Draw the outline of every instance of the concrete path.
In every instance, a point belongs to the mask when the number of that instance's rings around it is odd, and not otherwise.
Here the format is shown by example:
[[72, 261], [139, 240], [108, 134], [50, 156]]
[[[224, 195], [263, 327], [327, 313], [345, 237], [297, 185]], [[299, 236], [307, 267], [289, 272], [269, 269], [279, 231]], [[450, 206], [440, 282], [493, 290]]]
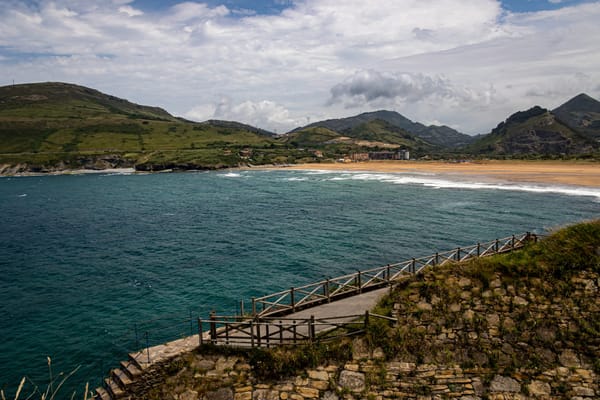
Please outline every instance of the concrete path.
[[[292, 341], [291, 320], [304, 321], [313, 316], [317, 322], [314, 329], [317, 335], [321, 332], [334, 328], [334, 324], [318, 323], [318, 320], [326, 320], [351, 315], [364, 315], [366, 311], [372, 309], [383, 295], [389, 292], [389, 288], [383, 288], [311, 308], [281, 317], [286, 326], [281, 329], [281, 335]], [[197, 334], [191, 336], [141, 350], [129, 355], [143, 370], [153, 364], [193, 350], [198, 346], [200, 341]], [[251, 347], [250, 328], [245, 328], [247, 334], [239, 331], [231, 334], [238, 339], [231, 339], [229, 344], [244, 347]], [[269, 334], [271, 338], [278, 338], [281, 320], [274, 318], [270, 324]], [[298, 336], [308, 336], [308, 326], [298, 326], [297, 331]], [[267, 341], [265, 337], [267, 330], [264, 324], [261, 324], [261, 345], [265, 345]], [[203, 341], [210, 344], [210, 332], [204, 332]], [[339, 323], [351, 322], [353, 318], [340, 318], [335, 321]], [[216, 344], [225, 345], [225, 338], [219, 338]], [[219, 336], [222, 337], [222, 327], [219, 331]]]

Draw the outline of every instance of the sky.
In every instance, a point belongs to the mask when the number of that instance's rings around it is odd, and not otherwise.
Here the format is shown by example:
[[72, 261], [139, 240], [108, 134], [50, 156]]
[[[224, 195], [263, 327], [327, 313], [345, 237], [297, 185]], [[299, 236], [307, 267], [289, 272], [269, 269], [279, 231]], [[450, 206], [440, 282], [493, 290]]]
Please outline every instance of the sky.
[[196, 1], [162, 0], [0, 0], [0, 86], [21, 83], [56, 81], [81, 84], [143, 105], [161, 106], [172, 114], [196, 121], [219, 119], [238, 121], [280, 133], [320, 120], [344, 117], [381, 109], [394, 110], [414, 121], [449, 126], [467, 134], [487, 133], [512, 113], [538, 105], [551, 109], [582, 92], [600, 100], [600, 1], [566, 0], [217, 0]]

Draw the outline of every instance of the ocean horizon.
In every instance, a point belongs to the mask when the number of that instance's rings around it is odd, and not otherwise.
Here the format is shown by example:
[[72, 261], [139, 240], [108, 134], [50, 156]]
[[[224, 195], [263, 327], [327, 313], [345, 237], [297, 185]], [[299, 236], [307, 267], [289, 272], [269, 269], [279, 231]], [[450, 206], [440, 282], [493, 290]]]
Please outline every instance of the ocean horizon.
[[42, 386], [48, 380], [46, 357], [51, 356], [56, 371], [68, 372], [80, 367], [68, 384], [68, 390], [100, 385], [101, 377], [127, 357], [127, 352], [143, 346], [148, 331], [151, 344], [195, 331], [189, 321], [215, 310], [220, 314], [238, 313], [240, 301], [318, 280], [528, 231], [542, 234], [553, 228], [600, 216], [600, 188], [509, 182], [427, 173], [381, 173], [337, 171], [233, 170], [227, 171], [162, 174], [142, 174], [119, 171], [86, 174], [10, 177], [0, 177], [0, 211], [3, 221], [0, 236], [0, 308], [4, 317], [0, 323], [0, 388], [15, 390], [23, 375]]

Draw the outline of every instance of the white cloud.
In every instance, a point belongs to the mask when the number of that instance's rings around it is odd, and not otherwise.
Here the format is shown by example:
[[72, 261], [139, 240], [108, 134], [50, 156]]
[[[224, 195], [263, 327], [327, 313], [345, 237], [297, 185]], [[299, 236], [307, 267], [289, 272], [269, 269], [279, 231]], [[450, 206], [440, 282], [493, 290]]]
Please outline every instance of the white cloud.
[[118, 8], [118, 12], [126, 14], [131, 17], [143, 15], [144, 14], [143, 11], [132, 8], [134, 7], [128, 6], [122, 6]]
[[257, 101], [245, 101], [240, 103], [234, 104], [230, 97], [222, 97], [218, 103], [207, 105], [202, 105], [195, 107], [186, 113], [185, 116], [190, 119], [200, 121], [211, 119], [232, 120], [263, 128], [275, 132], [282, 133], [287, 131], [288, 127], [297, 125], [300, 122], [291, 118], [288, 110], [284, 107], [272, 101], [267, 100]]
[[[392, 2], [383, 0], [311, 0], [283, 1], [290, 6], [279, 15], [247, 15], [223, 6], [213, 7], [203, 3], [183, 2], [161, 13], [140, 11], [131, 0], [38, 0], [33, 4], [7, 0], [7, 5], [0, 8], [0, 75], [9, 82], [62, 80], [90, 86], [133, 101], [160, 106], [179, 115], [240, 120], [267, 129], [287, 130], [311, 120], [343, 116], [378, 108], [393, 108], [414, 120], [439, 121], [472, 133], [488, 131], [512, 112], [536, 104], [551, 107], [582, 91], [599, 97], [600, 67], [600, 2], [536, 13], [512, 14], [503, 11], [498, 0], [405, 0]], [[223, 93], [228, 100], [220, 106], [213, 100]]]

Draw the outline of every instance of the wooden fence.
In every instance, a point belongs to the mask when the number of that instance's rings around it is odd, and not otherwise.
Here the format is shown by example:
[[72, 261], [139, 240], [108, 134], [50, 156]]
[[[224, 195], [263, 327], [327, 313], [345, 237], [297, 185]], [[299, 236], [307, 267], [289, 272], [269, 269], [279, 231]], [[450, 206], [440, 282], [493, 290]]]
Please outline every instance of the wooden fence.
[[260, 297], [252, 298], [252, 316], [257, 317], [270, 317], [286, 315], [303, 309], [384, 287], [406, 274], [415, 273], [428, 266], [443, 265], [452, 262], [464, 261], [471, 258], [488, 256], [511, 251], [524, 247], [526, 243], [537, 240], [537, 235], [528, 232], [523, 234], [465, 247], [461, 247], [448, 251], [435, 254], [427, 257], [415, 258], [402, 262], [383, 266], [333, 278], [286, 290]]
[[[261, 318], [217, 317], [213, 313], [208, 321], [198, 320], [198, 336], [200, 345], [210, 343], [216, 345], [239, 347], [267, 347], [287, 345], [295, 345], [303, 343], [324, 342], [365, 333], [371, 318], [380, 318], [393, 321], [397, 319], [367, 312], [360, 315], [351, 315], [323, 318], [316, 318], [312, 315], [308, 318], [281, 318], [267, 317]], [[203, 328], [208, 323], [208, 330]]]

